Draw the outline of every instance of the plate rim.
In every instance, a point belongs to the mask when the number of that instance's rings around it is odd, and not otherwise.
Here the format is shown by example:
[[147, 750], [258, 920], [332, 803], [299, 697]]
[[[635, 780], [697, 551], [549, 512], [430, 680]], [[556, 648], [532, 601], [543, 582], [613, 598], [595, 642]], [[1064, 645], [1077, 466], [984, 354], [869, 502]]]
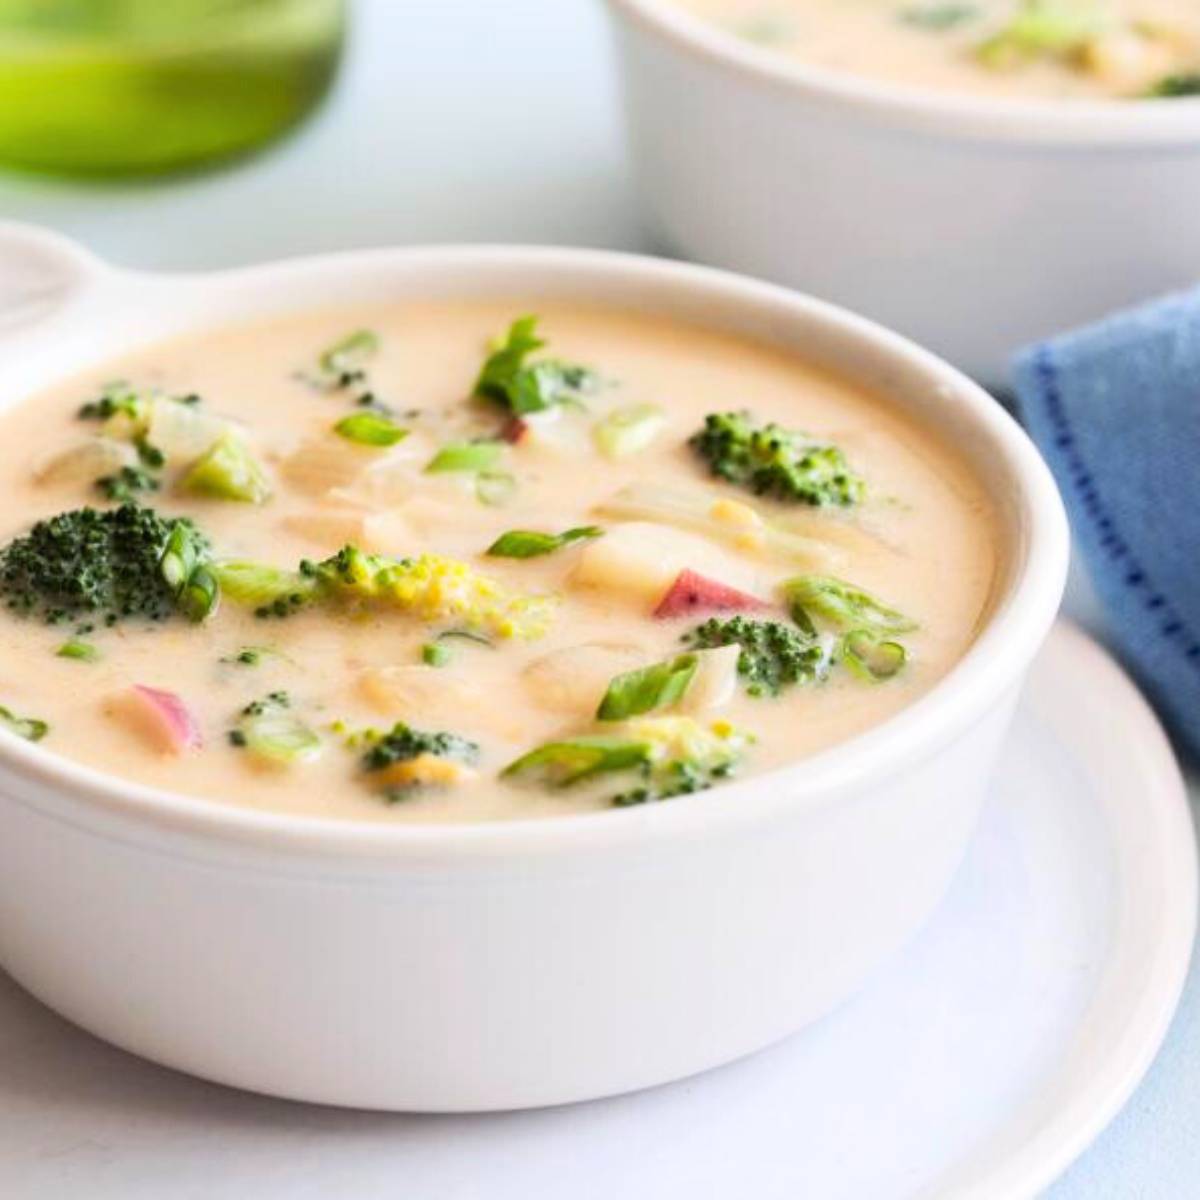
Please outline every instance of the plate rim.
[[[1081, 738], [1093, 718], [1086, 715], [1087, 705], [1064, 704], [1065, 688], [1103, 699], [1112, 723], [1122, 729], [1124, 746], [1119, 759], [1139, 789], [1117, 803], [1136, 801], [1140, 817], [1154, 816], [1154, 855], [1114, 842], [1113, 876], [1118, 882], [1140, 884], [1144, 904], [1149, 878], [1164, 904], [1158, 927], [1142, 925], [1120, 931], [1105, 963], [1111, 963], [1132, 940], [1149, 934], [1153, 939], [1151, 966], [1138, 987], [1124, 991], [1123, 1036], [1086, 1076], [1078, 1078], [1067, 1103], [1061, 1105], [1053, 1120], [1005, 1151], [968, 1153], [917, 1193], [919, 1200], [1008, 1200], [1037, 1196], [1063, 1176], [1116, 1118], [1145, 1078], [1169, 1032], [1189, 974], [1200, 918], [1200, 865], [1197, 858], [1196, 830], [1185, 777], [1161, 722], [1133, 681], [1109, 650], [1071, 620], [1059, 618], [1033, 666], [1018, 708], [1031, 706], [1031, 689], [1049, 677], [1056, 691], [1037, 699], [1032, 717], [1078, 762]], [[1098, 998], [1091, 1003], [1076, 1029], [1081, 1032], [1107, 1015]], [[1028, 1101], [998, 1128], [1001, 1133], [1031, 1105]], [[1057, 658], [1067, 665], [1056, 677], [1049, 669], [1049, 663]], [[1120, 779], [1104, 784], [1111, 798], [1123, 785]], [[1060, 1065], [1052, 1079], [1067, 1067]]]

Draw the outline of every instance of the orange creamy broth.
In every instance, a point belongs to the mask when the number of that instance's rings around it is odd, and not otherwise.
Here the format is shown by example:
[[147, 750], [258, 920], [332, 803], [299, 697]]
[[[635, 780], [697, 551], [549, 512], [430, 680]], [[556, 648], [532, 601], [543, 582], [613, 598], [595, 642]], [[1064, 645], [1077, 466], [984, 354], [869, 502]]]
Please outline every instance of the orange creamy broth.
[[[851, 579], [920, 623], [903, 639], [912, 657], [899, 677], [874, 685], [838, 668], [824, 684], [794, 687], [777, 698], [753, 698], [742, 688], [702, 720], [728, 721], [756, 738], [738, 775], [752, 775], [814, 753], [884, 720], [934, 685], [969, 647], [986, 612], [1000, 555], [996, 518], [982, 489], [960, 460], [934, 436], [871, 395], [777, 349], [672, 322], [593, 309], [538, 304], [548, 355], [593, 367], [603, 379], [583, 410], [569, 409], [503, 455], [517, 490], [502, 508], [479, 503], [470, 478], [424, 475], [423, 465], [447, 441], [492, 433], [502, 421], [498, 407], [467, 400], [489, 340], [529, 305], [517, 302], [413, 305], [322, 314], [159, 345], [20, 402], [0, 416], [0, 474], [6, 493], [0, 536], [6, 542], [42, 517], [102, 501], [87, 483], [38, 481], [39, 465], [94, 430], [74, 415], [106, 379], [202, 397], [201, 411], [238, 420], [271, 479], [273, 496], [260, 506], [185, 496], [170, 485], [144, 498], [157, 512], [192, 516], [222, 556], [286, 566], [330, 555], [346, 542], [397, 558], [427, 552], [455, 557], [518, 593], [557, 596], [555, 616], [543, 637], [503, 640], [493, 648], [455, 639], [448, 666], [426, 666], [421, 650], [439, 630], [400, 612], [361, 614], [314, 606], [284, 620], [264, 620], [226, 598], [207, 622], [122, 623], [86, 636], [101, 654], [93, 663], [55, 656], [72, 629], [0, 613], [0, 704], [51, 723], [43, 747], [121, 778], [248, 808], [378, 822], [448, 822], [550, 815], [599, 808], [637, 780], [617, 776], [565, 791], [500, 781], [499, 768], [544, 741], [597, 730], [591, 718], [611, 675], [678, 654], [681, 634], [703, 619], [655, 620], [658, 585], [582, 568], [589, 552], [631, 538], [624, 522], [598, 514], [596, 506], [638, 481], [751, 503], [767, 516], [832, 548], [833, 558], [799, 565], [664, 525], [641, 527], [634, 540], [661, 571], [673, 561], [770, 600], [783, 580], [809, 570]], [[708, 413], [745, 407], [759, 417], [835, 440], [868, 484], [868, 499], [848, 513], [765, 500], [713, 479], [687, 442]], [[480, 743], [482, 757], [474, 778], [387, 805], [333, 727], [386, 729], [401, 719], [423, 730], [447, 730]], [[371, 388], [413, 431], [391, 451], [355, 448], [331, 433], [332, 424], [355, 410], [347, 393], [317, 391], [296, 376], [328, 345], [360, 325], [378, 332], [381, 348], [367, 366]], [[322, 737], [320, 758], [285, 768], [264, 766], [227, 739], [244, 705], [276, 689], [290, 693], [294, 713]], [[186, 702], [204, 733], [203, 749], [168, 754], [131, 721], [123, 699], [134, 683], [171, 690]], [[649, 448], [612, 461], [596, 451], [592, 425], [614, 407], [647, 403], [661, 406], [666, 422]], [[508, 529], [560, 530], [595, 524], [606, 537], [524, 561], [486, 557], [482, 551]], [[340, 489], [306, 476], [296, 452], [317, 446], [353, 460]], [[227, 662], [245, 645], [270, 648], [256, 667]]]
[[1104, 99], [1142, 96], [1170, 77], [1200, 72], [1200, 14], [1193, 0], [1045, 0], [1045, 5], [1074, 18], [1080, 35], [1039, 49], [1020, 48], [1002, 37], [1029, 0], [672, 0], [676, 4], [746, 40], [811, 65], [904, 86], [994, 97]]

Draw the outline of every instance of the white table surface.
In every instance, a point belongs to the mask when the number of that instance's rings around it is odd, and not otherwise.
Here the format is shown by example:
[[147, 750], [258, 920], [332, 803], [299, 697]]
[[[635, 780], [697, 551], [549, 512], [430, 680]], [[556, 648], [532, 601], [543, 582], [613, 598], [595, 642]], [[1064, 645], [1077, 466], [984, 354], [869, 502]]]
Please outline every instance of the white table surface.
[[[150, 186], [81, 187], [0, 176], [0, 216], [51, 225], [116, 261], [145, 267], [202, 268], [323, 250], [393, 243], [488, 241], [562, 243], [645, 251], [654, 249], [641, 227], [624, 156], [618, 108], [599, 0], [358, 0], [347, 68], [329, 105], [297, 135], [264, 156], [221, 173]], [[1105, 1135], [1049, 1194], [1049, 1200], [1191, 1200], [1200, 1193], [1200, 1070], [1200, 968], [1194, 968], [1186, 998], [1162, 1054], [1139, 1092]], [[140, 1114], [137, 1137], [120, 1137], [131, 1196], [204, 1197], [202, 1161], [171, 1162], [172, 1122], [200, 1122], [211, 1134], [211, 1155], [222, 1154], [223, 1130], [260, 1121], [273, 1154], [286, 1144], [302, 1174], [320, 1160], [320, 1143], [340, 1128], [351, 1139], [358, 1124], [314, 1109], [310, 1123], [291, 1115], [291, 1140], [275, 1137], [279, 1109], [214, 1087], [187, 1111], [154, 1112], [153, 1073], [122, 1054], [97, 1048], [93, 1055], [105, 1087], [55, 1096], [65, 1112], [137, 1091], [139, 1103], [119, 1110]], [[25, 1182], [19, 1196], [6, 1189], [0, 1156], [0, 1195], [13, 1200], [74, 1200], [87, 1194], [86, 1183], [70, 1192], [53, 1181], [87, 1178], [87, 1171], [60, 1173], [61, 1163], [76, 1157], [113, 1168], [100, 1112], [95, 1143], [55, 1139], [51, 1131], [37, 1131], [44, 1144], [25, 1148], [46, 1162], [44, 1188]], [[0, 1061], [25, 1067], [30, 1093], [79, 1076], [60, 1060], [77, 1052], [79, 1036], [47, 1014], [36, 1045], [10, 1053], [0, 1038]], [[1084, 580], [1074, 579], [1067, 610], [1093, 628], [1103, 627]], [[396, 1195], [403, 1195], [403, 1156], [421, 1153], [419, 1144], [397, 1145]], [[569, 1196], [556, 1172], [548, 1171], [546, 1197]], [[695, 1181], [679, 1180], [682, 1199]], [[448, 1180], [445, 1195], [463, 1195]], [[655, 1200], [674, 1200], [659, 1187]]]

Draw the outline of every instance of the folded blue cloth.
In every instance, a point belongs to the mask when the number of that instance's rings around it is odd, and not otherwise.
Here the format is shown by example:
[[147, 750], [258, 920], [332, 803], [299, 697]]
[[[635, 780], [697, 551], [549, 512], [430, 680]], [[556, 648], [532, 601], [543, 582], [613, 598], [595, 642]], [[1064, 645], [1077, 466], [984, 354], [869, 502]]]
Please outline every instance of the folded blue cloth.
[[1021, 354], [1014, 365], [1014, 380], [1024, 422], [1051, 466], [1066, 501], [1077, 542], [1107, 614], [1113, 643], [1184, 747], [1200, 756], [1200, 290], [1165, 299], [1038, 345]]

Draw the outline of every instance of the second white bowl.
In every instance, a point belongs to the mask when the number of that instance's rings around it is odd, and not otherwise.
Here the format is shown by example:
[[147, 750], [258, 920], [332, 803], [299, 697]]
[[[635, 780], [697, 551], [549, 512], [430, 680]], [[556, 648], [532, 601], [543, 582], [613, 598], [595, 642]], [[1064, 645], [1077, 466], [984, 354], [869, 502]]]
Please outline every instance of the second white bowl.
[[1200, 101], [1013, 102], [908, 90], [811, 68], [709, 26], [667, 0], [611, 0], [635, 168], [658, 233], [687, 257], [769, 278], [836, 301], [902, 331], [988, 383], [1003, 383], [1012, 351], [1028, 342], [1200, 278]]

